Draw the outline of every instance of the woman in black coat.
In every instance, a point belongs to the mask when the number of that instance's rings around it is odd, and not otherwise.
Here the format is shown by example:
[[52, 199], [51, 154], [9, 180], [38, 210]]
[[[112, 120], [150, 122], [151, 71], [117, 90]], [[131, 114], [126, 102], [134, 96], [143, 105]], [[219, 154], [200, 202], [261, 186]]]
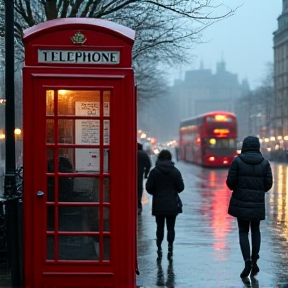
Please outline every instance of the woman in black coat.
[[[273, 181], [272, 173], [269, 161], [263, 157], [260, 151], [260, 143], [258, 138], [254, 136], [249, 136], [244, 139], [241, 154], [234, 159], [229, 170], [226, 182], [229, 189], [233, 191], [230, 201], [228, 211], [229, 214], [237, 218], [239, 233], [239, 239], [241, 251], [245, 262], [245, 267], [240, 276], [241, 278], [248, 277], [251, 271], [251, 275], [257, 274], [260, 270], [257, 264], [257, 260], [259, 259], [259, 254], [261, 241], [260, 226], [260, 220], [265, 220], [265, 193], [272, 187]], [[251, 227], [252, 249], [252, 254], [250, 254], [250, 247], [248, 234], [249, 232], [249, 227]]]
[[161, 245], [164, 238], [164, 233], [165, 219], [166, 221], [168, 247], [168, 259], [170, 260], [173, 254], [173, 244], [175, 237], [175, 224], [177, 215], [182, 212], [178, 207], [177, 200], [178, 194], [184, 190], [184, 183], [180, 171], [174, 166], [174, 162], [171, 162], [172, 156], [169, 150], [162, 150], [158, 156], [155, 167], [151, 170], [146, 183], [146, 189], [149, 194], [153, 195], [152, 206], [152, 215], [155, 216], [157, 227], [156, 234], [158, 259], [162, 259], [162, 250]]

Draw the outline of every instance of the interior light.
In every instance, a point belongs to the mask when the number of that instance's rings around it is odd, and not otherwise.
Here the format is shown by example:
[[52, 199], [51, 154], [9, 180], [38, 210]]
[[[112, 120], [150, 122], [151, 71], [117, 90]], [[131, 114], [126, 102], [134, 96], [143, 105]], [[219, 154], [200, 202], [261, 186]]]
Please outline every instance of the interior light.
[[215, 145], [216, 143], [216, 139], [212, 138], [210, 139], [209, 140], [209, 144], [211, 145]]
[[60, 95], [64, 95], [67, 94], [67, 90], [58, 90], [58, 94]]
[[215, 115], [215, 121], [222, 122], [227, 122], [227, 118], [226, 115], [222, 115], [218, 114], [219, 115]]
[[215, 134], [219, 137], [227, 137], [228, 133], [229, 135], [230, 130], [228, 129], [214, 129], [213, 132]]

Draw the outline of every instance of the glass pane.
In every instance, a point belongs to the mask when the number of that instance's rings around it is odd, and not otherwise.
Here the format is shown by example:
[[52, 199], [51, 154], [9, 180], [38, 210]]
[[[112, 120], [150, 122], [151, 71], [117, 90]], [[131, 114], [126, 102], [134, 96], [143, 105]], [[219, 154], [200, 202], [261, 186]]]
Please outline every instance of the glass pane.
[[[74, 171], [74, 169], [72, 163], [70, 155], [72, 151], [68, 149], [59, 149], [58, 162], [58, 172], [65, 173], [73, 173]], [[54, 153], [54, 149], [52, 148], [48, 148], [46, 149], [47, 159], [47, 172], [50, 173], [56, 173], [55, 164]]]
[[100, 120], [99, 120], [80, 119], [82, 120], [76, 120], [75, 133], [76, 140], [76, 144], [96, 145], [100, 145]]
[[47, 172], [50, 173], [55, 173], [54, 166], [54, 149], [52, 148], [47, 148], [46, 150], [47, 166]]
[[47, 201], [50, 202], [54, 202], [55, 200], [55, 178], [53, 177], [47, 177]]
[[74, 173], [73, 160], [73, 155], [71, 155], [74, 149], [59, 149], [58, 156], [58, 172], [63, 173]]
[[55, 210], [54, 206], [47, 206], [47, 231], [54, 231], [55, 229]]
[[49, 143], [55, 143], [54, 134], [54, 120], [50, 119], [47, 119], [46, 122], [46, 142]]
[[76, 172], [99, 172], [100, 170], [100, 149], [84, 148], [76, 148], [75, 151], [75, 168]]
[[88, 91], [66, 90], [58, 90], [58, 115], [79, 115], [96, 116], [100, 116], [100, 91], [92, 91], [94, 90]]
[[[91, 172], [92, 173], [99, 173], [100, 169], [100, 149], [86, 148], [59, 148], [58, 155], [58, 172], [63, 173], [77, 173], [77, 172], [81, 173], [83, 172], [87, 173]], [[54, 148], [46, 148], [47, 158], [47, 173], [56, 173], [54, 165]], [[109, 159], [109, 151], [107, 148], [104, 152], [104, 168], [108, 173]]]
[[49, 235], [46, 239], [47, 239], [47, 252], [46, 259], [49, 260], [54, 260], [54, 255], [55, 251], [54, 248], [55, 246], [54, 241], [55, 243], [54, 238], [54, 236]]
[[108, 149], [104, 149], [104, 167], [103, 171], [104, 173], [108, 173], [110, 170], [110, 150]]
[[97, 178], [79, 177], [75, 177], [74, 180], [73, 196], [76, 202], [99, 202], [99, 179]]
[[110, 120], [104, 120], [103, 131], [103, 144], [105, 145], [109, 145], [110, 143]]
[[93, 237], [83, 236], [64, 236], [60, 235], [59, 238], [59, 260], [97, 260], [99, 259], [97, 251], [97, 242], [93, 240], [95, 239]]
[[74, 177], [62, 176], [58, 178], [58, 201], [61, 202], [75, 202], [73, 199], [74, 180]]
[[110, 217], [109, 212], [110, 212], [108, 207], [104, 207], [103, 210], [104, 210], [103, 223], [103, 231], [109, 232], [110, 230]]
[[103, 183], [104, 187], [103, 188], [103, 195], [104, 193], [103, 200], [105, 202], [110, 202], [110, 179], [109, 177], [105, 177]]
[[103, 116], [110, 116], [110, 91], [104, 91], [103, 94]]
[[62, 206], [58, 208], [59, 210], [59, 231], [63, 231], [94, 232], [99, 232], [99, 207], [74, 207]]
[[47, 90], [46, 93], [46, 115], [54, 115], [54, 91], [52, 90]]
[[74, 120], [67, 120], [59, 119], [58, 122], [58, 142], [62, 144], [74, 144]]
[[104, 260], [109, 260], [110, 258], [110, 236], [103, 236], [103, 242], [104, 254], [103, 252], [104, 256]]

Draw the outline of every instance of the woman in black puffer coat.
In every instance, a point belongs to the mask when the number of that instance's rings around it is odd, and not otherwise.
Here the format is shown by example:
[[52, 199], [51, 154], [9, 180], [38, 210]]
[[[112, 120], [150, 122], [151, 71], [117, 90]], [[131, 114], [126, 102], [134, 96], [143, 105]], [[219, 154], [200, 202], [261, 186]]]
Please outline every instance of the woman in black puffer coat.
[[153, 195], [152, 206], [152, 215], [154, 215], [156, 219], [157, 229], [156, 234], [158, 251], [157, 249], [158, 259], [162, 259], [162, 252], [161, 245], [164, 238], [164, 233], [165, 219], [166, 221], [168, 248], [168, 259], [170, 260], [173, 254], [173, 244], [175, 237], [175, 227], [176, 217], [180, 212], [177, 203], [177, 195], [184, 190], [184, 183], [180, 171], [174, 166], [174, 162], [171, 161], [172, 157], [170, 151], [166, 150], [162, 150], [159, 154], [155, 167], [151, 170], [146, 183], [146, 189], [149, 194]]
[[[248, 277], [251, 271], [251, 275], [257, 274], [260, 270], [257, 264], [257, 260], [259, 259], [259, 254], [261, 241], [260, 226], [260, 220], [265, 220], [265, 193], [272, 187], [273, 181], [272, 173], [269, 161], [263, 157], [260, 151], [260, 143], [258, 138], [254, 136], [249, 136], [244, 139], [241, 154], [234, 159], [229, 170], [226, 182], [229, 189], [233, 191], [230, 201], [228, 212], [231, 215], [237, 218], [239, 233], [239, 239], [241, 251], [245, 262], [245, 267], [240, 276], [241, 278]], [[252, 253], [250, 256], [249, 231], [249, 227], [251, 227], [252, 249]]]

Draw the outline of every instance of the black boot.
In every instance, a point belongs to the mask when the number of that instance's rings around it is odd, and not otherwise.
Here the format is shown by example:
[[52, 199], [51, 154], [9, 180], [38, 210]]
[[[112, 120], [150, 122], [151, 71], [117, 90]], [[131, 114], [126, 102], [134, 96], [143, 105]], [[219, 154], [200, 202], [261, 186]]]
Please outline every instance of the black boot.
[[260, 270], [257, 264], [257, 260], [259, 259], [259, 255], [255, 256], [255, 258], [252, 254], [252, 266], [251, 275], [253, 276], [257, 274]]
[[246, 260], [245, 263], [245, 267], [241, 273], [240, 276], [241, 278], [248, 277], [251, 271], [252, 267], [252, 262], [250, 260]]
[[172, 260], [173, 252], [173, 244], [168, 244], [168, 251], [167, 258], [168, 260]]

